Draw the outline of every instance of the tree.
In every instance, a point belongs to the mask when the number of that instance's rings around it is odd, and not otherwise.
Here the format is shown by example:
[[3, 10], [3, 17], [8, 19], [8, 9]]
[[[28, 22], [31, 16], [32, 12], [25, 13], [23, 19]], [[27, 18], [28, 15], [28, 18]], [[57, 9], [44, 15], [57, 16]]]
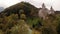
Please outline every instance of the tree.
[[56, 20], [58, 24], [56, 29], [58, 34], [60, 34], [60, 16], [57, 16], [57, 20]]
[[10, 34], [28, 34], [29, 31], [27, 26], [26, 25], [24, 20], [19, 20], [18, 23], [20, 24], [15, 25], [11, 30], [12, 33]]

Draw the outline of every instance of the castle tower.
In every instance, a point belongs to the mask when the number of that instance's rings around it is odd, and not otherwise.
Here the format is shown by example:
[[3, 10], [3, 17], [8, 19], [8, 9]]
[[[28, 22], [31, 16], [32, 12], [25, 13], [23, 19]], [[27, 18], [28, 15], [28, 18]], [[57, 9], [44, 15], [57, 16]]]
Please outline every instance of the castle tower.
[[50, 11], [53, 15], [54, 14], [54, 10], [51, 5]]
[[51, 11], [55, 11], [54, 10], [52, 7], [52, 5], [50, 9]]
[[42, 9], [45, 9], [46, 8], [44, 2], [42, 5]]

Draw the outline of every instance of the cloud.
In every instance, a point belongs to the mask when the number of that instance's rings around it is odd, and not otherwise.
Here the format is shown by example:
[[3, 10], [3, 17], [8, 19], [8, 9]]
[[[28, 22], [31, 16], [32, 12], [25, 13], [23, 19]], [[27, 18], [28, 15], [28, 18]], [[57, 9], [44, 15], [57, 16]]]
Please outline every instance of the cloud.
[[19, 2], [18, 0], [0, 0], [0, 6], [3, 6], [5, 8], [15, 4]]

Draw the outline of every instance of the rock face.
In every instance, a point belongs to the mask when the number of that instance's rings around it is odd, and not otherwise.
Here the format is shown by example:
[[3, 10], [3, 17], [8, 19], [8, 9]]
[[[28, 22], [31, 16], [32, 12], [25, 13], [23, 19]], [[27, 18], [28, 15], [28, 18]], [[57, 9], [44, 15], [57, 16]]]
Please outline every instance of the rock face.
[[40, 8], [38, 15], [39, 13], [39, 17], [43, 17], [41, 18], [46, 19], [47, 18], [48, 19], [47, 15], [51, 14], [55, 14], [53, 13], [55, 12], [53, 8], [51, 7], [49, 11], [45, 6], [43, 2], [42, 6], [41, 10]]

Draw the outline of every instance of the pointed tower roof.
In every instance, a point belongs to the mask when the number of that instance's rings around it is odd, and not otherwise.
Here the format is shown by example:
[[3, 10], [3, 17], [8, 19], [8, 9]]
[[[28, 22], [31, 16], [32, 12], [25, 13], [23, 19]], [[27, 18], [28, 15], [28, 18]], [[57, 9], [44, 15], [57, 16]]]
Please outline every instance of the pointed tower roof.
[[54, 11], [53, 7], [51, 6], [50, 10]]
[[42, 7], [43, 8], [45, 8], [45, 4], [43, 2]]
[[53, 8], [52, 9], [52, 5], [50, 9], [52, 15], [53, 14], [55, 13], [55, 12]]

